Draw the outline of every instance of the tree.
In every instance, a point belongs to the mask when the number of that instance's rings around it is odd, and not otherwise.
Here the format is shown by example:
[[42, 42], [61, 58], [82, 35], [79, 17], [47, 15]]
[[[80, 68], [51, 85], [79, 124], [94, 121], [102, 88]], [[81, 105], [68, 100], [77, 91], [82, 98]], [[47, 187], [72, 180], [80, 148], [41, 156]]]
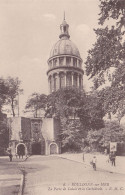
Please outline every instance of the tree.
[[82, 92], [76, 89], [72, 88], [64, 88], [66, 89], [61, 89], [49, 95], [47, 99], [47, 106], [45, 116], [48, 117], [54, 117], [60, 120], [61, 128], [60, 137], [62, 144], [64, 150], [69, 148], [73, 148], [76, 150], [81, 149], [82, 143], [82, 138], [85, 138], [87, 133], [91, 128], [98, 129], [103, 127], [103, 121], [102, 119], [104, 114], [103, 113], [100, 100], [96, 97], [98, 96], [94, 94], [89, 94], [87, 95], [83, 90]]
[[105, 112], [103, 108], [103, 100], [101, 96], [100, 92], [93, 91], [91, 92], [87, 95], [86, 94], [86, 98], [84, 104], [79, 110], [79, 114], [78, 114], [80, 118], [81, 122], [82, 120], [83, 125], [88, 132], [91, 129], [97, 129], [97, 130], [103, 127], [104, 126], [103, 117], [105, 116]]
[[23, 89], [20, 88], [21, 81], [17, 78], [8, 77], [8, 78], [4, 80], [5, 84], [5, 85], [8, 90], [6, 94], [6, 102], [5, 102], [6, 104], [11, 106], [11, 109], [13, 117], [15, 116], [15, 108], [16, 108], [18, 103], [17, 98], [18, 95], [23, 93]]
[[120, 143], [125, 142], [125, 132], [116, 121], [112, 121], [114, 122], [107, 122], [105, 123], [105, 127], [100, 129], [100, 130], [96, 131], [98, 130], [90, 130], [88, 133], [86, 140], [91, 148], [91, 150], [94, 149], [98, 151], [99, 151], [103, 150], [103, 152], [105, 148], [109, 149], [110, 142], [115, 142]]
[[45, 110], [47, 101], [47, 95], [43, 94], [34, 93], [32, 94], [31, 95], [28, 100], [25, 107], [26, 111], [26, 112], [30, 112], [28, 111], [35, 113], [35, 117], [39, 116], [38, 115], [38, 110], [42, 109]]
[[68, 150], [80, 150], [81, 146], [81, 142], [82, 138], [84, 135], [84, 130], [82, 126], [82, 124], [78, 117], [79, 117], [78, 114], [79, 110], [84, 103], [85, 99], [85, 94], [84, 90], [82, 93], [80, 90], [73, 88], [63, 88], [65, 89], [61, 89], [49, 95], [47, 99], [47, 106], [45, 116], [48, 117], [53, 117], [57, 118], [60, 122], [61, 128], [59, 137], [62, 143], [63, 151]]
[[0, 155], [5, 155], [5, 151], [8, 146], [9, 140], [9, 133], [7, 129], [7, 122], [6, 115], [2, 113], [2, 109], [4, 104], [6, 100], [6, 95], [8, 91], [8, 88], [6, 86], [3, 78], [0, 78]]
[[[104, 90], [102, 90], [104, 96], [105, 106], [107, 110], [107, 112], [111, 111], [112, 113], [116, 113], [118, 110], [120, 105], [124, 103], [124, 98], [125, 96], [120, 94], [125, 94], [125, 42], [124, 38], [125, 30], [125, 1], [123, 0], [100, 0], [100, 14], [99, 23], [100, 25], [104, 25], [107, 21], [112, 19], [114, 20], [113, 24], [115, 25], [111, 27], [108, 25], [105, 27], [94, 30], [96, 34], [97, 38], [97, 39], [96, 43], [92, 46], [94, 47], [88, 51], [88, 55], [86, 63], [86, 72], [89, 77], [89, 78], [93, 79], [94, 87], [96, 89], [100, 87], [100, 85], [103, 85], [108, 80], [110, 84], [110, 87], [109, 87]], [[106, 96], [106, 100], [105, 102], [105, 98]], [[115, 108], [113, 111], [113, 107]]]
[[82, 146], [82, 138], [85, 137], [85, 133], [82, 125], [78, 119], [74, 120], [75, 119], [69, 119], [71, 120], [67, 120], [66, 125], [64, 130], [63, 128], [63, 132], [62, 130], [60, 136], [62, 142], [62, 146], [63, 152], [68, 151], [68, 150], [71, 151], [80, 151]]
[[72, 118], [73, 118], [77, 117], [78, 113], [79, 110], [84, 103], [85, 99], [85, 92], [82, 92], [76, 89], [70, 88], [64, 88], [66, 89], [61, 89], [56, 92], [53, 93], [48, 96], [47, 101], [47, 105], [46, 112], [45, 116], [50, 117], [48, 116], [52, 117], [53, 115], [57, 118], [64, 117], [68, 118], [72, 116]]
[[3, 78], [0, 78], [0, 112], [2, 108], [2, 107], [5, 102], [7, 93], [8, 93], [8, 88], [5, 84], [5, 82]]
[[7, 126], [7, 116], [1, 112], [0, 113], [0, 155], [5, 155], [7, 147], [8, 147], [9, 141], [9, 134]]

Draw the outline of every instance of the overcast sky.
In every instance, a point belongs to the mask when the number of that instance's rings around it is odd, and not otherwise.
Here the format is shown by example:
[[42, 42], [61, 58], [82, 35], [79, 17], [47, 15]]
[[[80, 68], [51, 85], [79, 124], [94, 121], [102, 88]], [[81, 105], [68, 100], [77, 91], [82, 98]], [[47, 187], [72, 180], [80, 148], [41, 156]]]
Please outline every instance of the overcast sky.
[[[43, 93], [48, 94], [48, 88], [47, 77], [46, 73], [48, 68], [47, 61], [49, 57], [50, 51], [53, 45], [59, 40], [60, 28], [60, 24], [62, 23], [64, 10], [65, 10], [66, 20], [69, 25], [69, 29], [70, 39], [75, 43], [79, 50], [83, 61], [83, 69], [84, 67], [84, 63], [86, 59], [88, 50], [95, 41], [95, 34], [92, 28], [96, 28], [98, 24], [99, 0], [0, 0], [0, 76], [6, 77], [9, 76], [18, 77], [22, 82], [22, 87], [24, 90], [24, 94], [20, 98], [20, 105], [22, 110], [29, 95], [35, 92]], [[88, 89], [90, 84], [84, 76], [84, 88]]]

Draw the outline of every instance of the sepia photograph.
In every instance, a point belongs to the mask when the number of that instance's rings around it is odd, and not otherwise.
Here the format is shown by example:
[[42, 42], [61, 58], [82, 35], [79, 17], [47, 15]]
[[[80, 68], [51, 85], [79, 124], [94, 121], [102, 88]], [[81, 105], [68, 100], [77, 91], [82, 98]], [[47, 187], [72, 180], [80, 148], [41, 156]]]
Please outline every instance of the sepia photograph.
[[125, 195], [125, 0], [0, 0], [0, 195]]

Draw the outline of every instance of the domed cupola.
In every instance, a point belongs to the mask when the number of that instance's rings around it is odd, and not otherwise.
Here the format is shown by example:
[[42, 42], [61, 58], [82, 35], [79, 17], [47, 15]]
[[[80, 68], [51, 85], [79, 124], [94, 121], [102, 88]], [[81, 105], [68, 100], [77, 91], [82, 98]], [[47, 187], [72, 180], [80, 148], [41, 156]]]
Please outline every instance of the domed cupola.
[[68, 33], [69, 26], [66, 21], [64, 15], [64, 19], [61, 25], [60, 26], [61, 33], [59, 36], [60, 40], [54, 45], [50, 53], [50, 59], [49, 57], [48, 62], [49, 70], [47, 71], [49, 86], [49, 92], [51, 93], [54, 91], [56, 91], [61, 88], [68, 87], [75, 87], [80, 89], [80, 91], [83, 87], [83, 76], [84, 72], [82, 68], [82, 60], [78, 49], [73, 42], [68, 38], [70, 38], [69, 31]]

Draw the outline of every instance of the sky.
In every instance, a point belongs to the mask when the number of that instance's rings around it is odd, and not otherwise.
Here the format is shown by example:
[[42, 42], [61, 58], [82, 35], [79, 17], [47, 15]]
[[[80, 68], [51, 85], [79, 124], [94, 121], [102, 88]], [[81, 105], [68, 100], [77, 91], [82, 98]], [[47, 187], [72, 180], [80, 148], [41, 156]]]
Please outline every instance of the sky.
[[[27, 100], [30, 95], [35, 92], [41, 93], [48, 94], [48, 82], [46, 73], [48, 69], [47, 59], [48, 60], [50, 52], [53, 46], [59, 39], [60, 29], [60, 25], [63, 20], [64, 10], [65, 12], [66, 20], [69, 25], [69, 29], [70, 39], [78, 48], [80, 52], [81, 57], [83, 60], [83, 69], [85, 69], [85, 65], [84, 62], [86, 61], [87, 51], [93, 46], [91, 45], [95, 43], [96, 37], [93, 29], [98, 27], [99, 9], [99, 0], [0, 0], [0, 77], [6, 78], [7, 76], [18, 77], [22, 82], [21, 86], [24, 90], [24, 94], [20, 96], [20, 110], [21, 114], [25, 106]], [[83, 81], [84, 89], [89, 90], [91, 83], [84, 75]]]

